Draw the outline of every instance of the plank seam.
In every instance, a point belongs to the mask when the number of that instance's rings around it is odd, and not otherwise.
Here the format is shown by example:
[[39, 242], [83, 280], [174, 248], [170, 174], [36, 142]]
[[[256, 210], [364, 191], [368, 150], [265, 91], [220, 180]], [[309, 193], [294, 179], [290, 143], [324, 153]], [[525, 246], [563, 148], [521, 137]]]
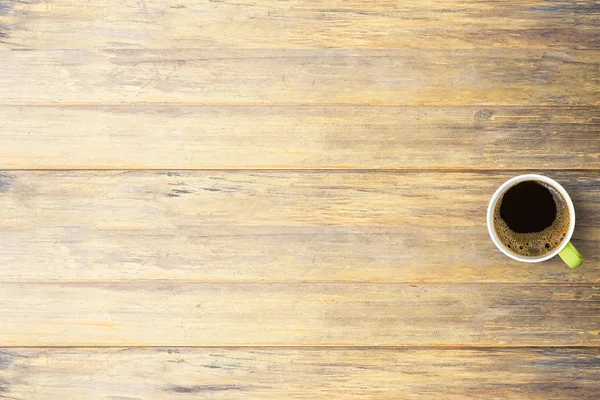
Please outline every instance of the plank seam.
[[550, 109], [583, 110], [600, 107], [600, 104], [567, 105], [551, 104], [534, 105], [530, 104], [495, 104], [491, 103], [479, 104], [419, 104], [385, 103], [381, 104], [363, 103], [274, 103], [270, 104], [254, 103], [188, 103], [169, 102], [165, 103], [14, 103], [0, 104], [0, 107], [31, 107], [64, 108], [107, 108], [122, 107], [127, 108], [146, 107], [167, 108], [178, 107], [201, 108], [285, 108], [388, 108], [428, 109], [430, 108], [441, 109], [466, 108], [478, 109], [489, 107], [509, 109], [521, 109], [525, 108], [536, 109]]
[[130, 173], [135, 173], [140, 171], [157, 172], [201, 172], [212, 173], [216, 172], [235, 173], [248, 173], [252, 172], [263, 173], [319, 173], [323, 172], [334, 173], [400, 173], [404, 172], [417, 173], [467, 173], [490, 172], [506, 173], [528, 171], [534, 172], [555, 171], [583, 172], [600, 171], [600, 167], [591, 167], [587, 168], [575, 167], [571, 168], [567, 167], [559, 168], [550, 167], [546, 168], [541, 168], [511, 167], [510, 169], [494, 167], [452, 167], [442, 166], [420, 167], [408, 167], [404, 166], [396, 168], [379, 168], [375, 167], [371, 168], [337, 167], [318, 167], [296, 168], [282, 167], [284, 168], [242, 168], [238, 167], [232, 168], [179, 168], [129, 168], [123, 167], [99, 168], [2, 168], [0, 164], [0, 173], [5, 172], [95, 172], [103, 173], [108, 172], [125, 174]]
[[200, 286], [215, 285], [241, 285], [264, 286], [292, 285], [297, 286], [319, 285], [326, 286], [350, 285], [361, 286], [449, 286], [457, 287], [466, 286], [475, 286], [498, 285], [518, 287], [577, 287], [597, 289], [600, 290], [600, 282], [582, 282], [578, 283], [546, 282], [535, 283], [529, 282], [512, 282], [480, 281], [478, 282], [444, 281], [353, 281], [349, 280], [345, 281], [167, 281], [163, 280], [147, 281], [57, 281], [0, 281], [0, 285], [52, 285], [91, 286], [116, 285], [146, 286], [175, 285], [196, 285]]
[[59, 345], [55, 346], [47, 345], [0, 345], [0, 355], [3, 349], [101, 349], [105, 350], [112, 349], [120, 349], [124, 350], [131, 349], [225, 349], [246, 351], [250, 349], [265, 350], [271, 349], [308, 350], [379, 350], [430, 350], [434, 349], [445, 350], [472, 350], [495, 349], [580, 349], [595, 349], [600, 350], [600, 345], [495, 345], [485, 344], [479, 345], [475, 344], [439, 345], [383, 345], [379, 346], [375, 345], [269, 345], [128, 345], [113, 345], [101, 346], [95, 345], [91, 346], [83, 345]]

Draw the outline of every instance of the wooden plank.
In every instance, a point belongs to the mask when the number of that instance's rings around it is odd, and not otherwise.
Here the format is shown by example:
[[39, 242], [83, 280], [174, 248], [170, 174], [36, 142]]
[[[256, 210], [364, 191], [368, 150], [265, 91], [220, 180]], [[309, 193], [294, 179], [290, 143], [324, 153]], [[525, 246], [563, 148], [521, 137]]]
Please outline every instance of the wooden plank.
[[525, 168], [600, 168], [600, 109], [596, 107], [571, 108], [513, 107], [442, 108], [436, 107], [411, 108], [351, 107], [36, 107], [0, 107], [0, 163], [4, 169], [57, 168], [136, 168], [172, 169], [219, 168]]
[[143, 50], [72, 50], [20, 51], [0, 50], [0, 104], [115, 104], [152, 102], [198, 104], [346, 104], [433, 105], [599, 105], [599, 72], [600, 51], [586, 50], [549, 51], [543, 50], [306, 50], [197, 50], [193, 49]]
[[308, 349], [225, 349], [171, 348], [93, 349], [87, 348], [49, 349], [13, 348], [0, 351], [0, 378], [3, 397], [29, 400], [86, 398], [92, 400], [177, 399], [193, 396], [209, 397], [213, 399], [243, 399], [252, 398], [271, 399], [292, 398], [395, 399], [399, 397], [415, 399], [445, 398], [450, 399], [494, 398], [527, 399], [596, 399], [600, 388], [600, 356], [597, 348], [483, 349], [342, 349], [330, 348]]
[[600, 321], [599, 317], [600, 286], [473, 284], [469, 285], [405, 284], [230, 284], [41, 284], [0, 284], [0, 314], [2, 318], [0, 346], [150, 346], [303, 345], [430, 346], [440, 345], [575, 346], [600, 346]]
[[586, 263], [576, 271], [569, 270], [558, 258], [533, 266], [525, 266], [506, 257], [491, 242], [485, 224], [485, 214], [489, 199], [501, 182], [523, 171], [442, 172], [402, 171], [307, 171], [301, 172], [287, 171], [133, 171], [9, 171], [0, 176], [0, 275], [4, 282], [71, 281], [235, 281], [239, 282], [288, 281], [351, 281], [554, 282], [600, 282], [600, 271], [594, 267], [600, 259], [600, 183], [598, 171], [540, 171], [560, 181], [573, 196], [578, 217], [574, 242], [586, 258]]
[[17, 1], [3, 0], [0, 5], [0, 44], [6, 48], [96, 48], [100, 47], [127, 48], [416, 48], [443, 49], [450, 48], [598, 48], [600, 13], [596, 0], [543, 2], [535, 1], [428, 0], [395, 2], [382, 0], [365, 2], [358, 0], [331, 3], [326, 1], [226, 0], [213, 1], [187, 0], [168, 2], [157, 0], [98, 0], [91, 2], [68, 0], [41, 1], [37, 0]]

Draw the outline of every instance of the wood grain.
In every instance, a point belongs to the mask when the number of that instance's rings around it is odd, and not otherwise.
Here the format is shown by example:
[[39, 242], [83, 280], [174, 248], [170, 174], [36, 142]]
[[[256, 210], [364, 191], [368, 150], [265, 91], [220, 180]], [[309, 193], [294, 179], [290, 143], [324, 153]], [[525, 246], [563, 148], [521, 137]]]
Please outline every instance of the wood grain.
[[246, 399], [250, 398], [273, 399], [289, 398], [368, 399], [429, 399], [433, 398], [460, 399], [484, 398], [489, 399], [595, 399], [600, 388], [600, 356], [597, 349], [583, 348], [495, 349], [379, 349], [372, 348], [350, 349], [323, 348], [315, 349], [204, 349], [184, 348], [92, 349], [88, 348], [46, 349], [13, 348], [0, 351], [0, 380], [5, 398], [37, 400], [56, 399], [124, 400], [147, 399], [161, 400], [208, 396], [212, 399]]
[[2, 325], [0, 332], [0, 346], [210, 346], [233, 345], [257, 346], [301, 345], [426, 346], [444, 345], [463, 346], [475, 345], [540, 346], [600, 346], [600, 321], [599, 317], [600, 287], [589, 285], [512, 285], [484, 284], [467, 285], [407, 284], [145, 284], [41, 284], [0, 284]]
[[190, 49], [142, 50], [121, 50], [48, 50], [20, 51], [0, 50], [0, 104], [115, 104], [148, 103], [223, 104], [234, 105], [304, 104], [311, 105], [327, 104], [454, 105], [599, 105], [600, 52], [583, 50], [424, 50], [418, 49], [396, 50], [272, 50], [268, 49], [227, 51]]
[[64, 0], [41, 1], [37, 0], [18, 1], [2, 0], [0, 4], [0, 45], [5, 48], [236, 48], [426, 48], [430, 49], [493, 48], [598, 48], [600, 10], [596, 1], [532, 1], [429, 0], [396, 2], [383, 0], [364, 2], [358, 0], [335, 2], [320, 1], [232, 0], [205, 1], [195, 0], [162, 1], [158, 0], [98, 0], [91, 2]]
[[19, 107], [0, 107], [0, 141], [0, 159], [3, 169], [60, 168], [114, 168], [154, 169], [239, 168], [521, 168], [583, 169], [600, 167], [600, 108], [491, 107], [457, 108], [424, 107], [420, 108], [344, 107], [156, 107], [36, 107]]
[[3, 281], [23, 282], [52, 281], [220, 281], [239, 282], [290, 281], [329, 281], [556, 282], [600, 282], [600, 271], [596, 268], [600, 255], [600, 183], [598, 171], [540, 171], [558, 180], [570, 192], [575, 204], [578, 219], [573, 242], [585, 256], [587, 262], [576, 271], [570, 271], [559, 258], [527, 267], [506, 257], [495, 248], [487, 232], [485, 217], [488, 201], [497, 187], [507, 179], [522, 172], [336, 171], [77, 171], [9, 171], [0, 176], [0, 276]]

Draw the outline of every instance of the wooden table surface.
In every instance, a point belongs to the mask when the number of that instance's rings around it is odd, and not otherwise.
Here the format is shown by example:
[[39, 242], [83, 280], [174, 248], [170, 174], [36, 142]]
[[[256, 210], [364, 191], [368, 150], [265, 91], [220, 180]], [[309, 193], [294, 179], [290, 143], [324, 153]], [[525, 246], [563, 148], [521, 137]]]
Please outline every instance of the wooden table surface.
[[[19, 400], [58, 399], [114, 400], [344, 398], [371, 399], [597, 399], [600, 392], [600, 9], [599, 1], [475, 0], [364, 1], [270, 0], [0, 0], [0, 398]], [[559, 181], [572, 194], [578, 218], [573, 241], [587, 259], [581, 268], [571, 271], [558, 258], [528, 266], [504, 257], [491, 242], [485, 224], [486, 205], [495, 189], [509, 177], [527, 172], [543, 173]]]

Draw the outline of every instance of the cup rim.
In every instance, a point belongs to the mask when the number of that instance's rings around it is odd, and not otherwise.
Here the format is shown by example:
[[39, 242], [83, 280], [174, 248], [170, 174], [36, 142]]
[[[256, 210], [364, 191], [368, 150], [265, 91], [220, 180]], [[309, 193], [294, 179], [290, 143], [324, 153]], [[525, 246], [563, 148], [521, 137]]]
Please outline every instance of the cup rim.
[[[489, 234], [497, 248], [509, 257], [515, 260], [528, 263], [542, 262], [555, 256], [565, 248], [571, 239], [575, 226], [575, 212], [572, 200], [566, 190], [556, 181], [546, 176], [537, 174], [522, 174], [509, 179], [502, 184], [494, 193], [489, 203], [487, 213], [487, 225]], [[493, 216], [495, 206], [500, 196], [510, 187], [517, 183], [531, 180], [535, 180], [544, 182], [550, 185], [560, 193], [566, 201], [570, 216], [569, 229], [562, 242], [556, 249], [549, 253], [538, 257], [528, 257], [515, 254], [504, 245], [498, 238], [493, 225]]]

